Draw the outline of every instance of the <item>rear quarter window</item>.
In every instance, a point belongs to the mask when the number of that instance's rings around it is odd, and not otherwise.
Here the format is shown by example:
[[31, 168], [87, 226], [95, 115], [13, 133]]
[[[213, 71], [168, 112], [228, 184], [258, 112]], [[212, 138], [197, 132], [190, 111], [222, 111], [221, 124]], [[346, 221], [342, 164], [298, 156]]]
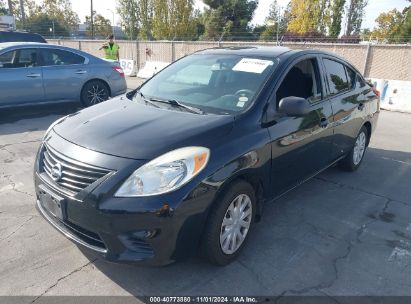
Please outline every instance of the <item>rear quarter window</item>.
[[350, 84], [348, 79], [344, 65], [336, 61], [329, 59], [324, 59], [323, 61], [326, 70], [327, 78], [330, 94], [330, 95], [334, 95], [344, 91], [350, 88]]

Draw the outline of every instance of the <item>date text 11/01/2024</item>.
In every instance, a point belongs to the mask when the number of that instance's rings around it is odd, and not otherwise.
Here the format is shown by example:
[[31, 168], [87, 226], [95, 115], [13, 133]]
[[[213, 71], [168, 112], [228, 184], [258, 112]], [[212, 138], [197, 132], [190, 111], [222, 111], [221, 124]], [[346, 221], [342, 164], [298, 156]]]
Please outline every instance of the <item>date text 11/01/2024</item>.
[[145, 300], [148, 300], [148, 303], [256, 303], [260, 302], [256, 297], [238, 296], [227, 297], [223, 296], [194, 296], [196, 297], [184, 296], [180, 297], [176, 296], [169, 296], [171, 297], [163, 296], [157, 297], [149, 297]]

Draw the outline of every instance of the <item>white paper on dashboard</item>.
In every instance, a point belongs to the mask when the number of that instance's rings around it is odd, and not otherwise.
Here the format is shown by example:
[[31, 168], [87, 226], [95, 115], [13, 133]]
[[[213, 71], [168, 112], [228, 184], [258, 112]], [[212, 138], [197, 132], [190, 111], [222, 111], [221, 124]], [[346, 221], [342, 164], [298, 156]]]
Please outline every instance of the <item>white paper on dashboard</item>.
[[268, 66], [273, 65], [273, 61], [257, 59], [253, 58], [244, 58], [238, 62], [232, 69], [234, 71], [239, 71], [243, 72], [256, 73], [260, 74], [264, 72], [264, 71]]

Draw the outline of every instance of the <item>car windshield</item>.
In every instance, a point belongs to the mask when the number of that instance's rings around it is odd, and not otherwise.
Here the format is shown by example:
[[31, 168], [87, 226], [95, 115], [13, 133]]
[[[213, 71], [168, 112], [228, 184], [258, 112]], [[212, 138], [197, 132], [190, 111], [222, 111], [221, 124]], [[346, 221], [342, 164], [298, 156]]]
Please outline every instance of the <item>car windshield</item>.
[[140, 92], [133, 97], [135, 101], [175, 101], [170, 104], [178, 103], [183, 105], [198, 109], [203, 113], [224, 114], [234, 114], [245, 110], [251, 105], [254, 99], [275, 67], [274, 61], [266, 58], [251, 58], [234, 55], [224, 55], [194, 54], [176, 62], [155, 76], [140, 88]]

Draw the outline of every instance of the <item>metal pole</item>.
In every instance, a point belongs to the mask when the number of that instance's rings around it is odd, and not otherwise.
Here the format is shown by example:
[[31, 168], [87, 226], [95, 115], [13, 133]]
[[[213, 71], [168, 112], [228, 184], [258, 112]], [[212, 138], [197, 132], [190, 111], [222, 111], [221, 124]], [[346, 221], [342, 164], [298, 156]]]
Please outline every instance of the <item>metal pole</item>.
[[278, 6], [278, 14], [277, 18], [276, 31], [276, 37], [277, 47], [279, 44], [279, 30], [281, 19], [281, 8], [282, 7]]
[[26, 18], [24, 8], [24, 0], [20, 0], [20, 7], [21, 15], [22, 19], [23, 29], [25, 29], [25, 22], [26, 24], [25, 20]]
[[93, 0], [91, 0], [91, 19], [90, 17], [91, 24], [91, 28], [92, 40], [94, 40], [94, 35], [95, 37], [94, 30], [94, 26], [93, 13], [94, 15], [93, 8]]
[[53, 37], [54, 40], [55, 38], [55, 23], [53, 19], [52, 23]]
[[371, 45], [370, 42], [367, 46], [365, 60], [364, 59], [364, 64], [363, 73], [364, 77], [368, 77], [369, 76], [368, 73], [369, 60], [371, 51]]

